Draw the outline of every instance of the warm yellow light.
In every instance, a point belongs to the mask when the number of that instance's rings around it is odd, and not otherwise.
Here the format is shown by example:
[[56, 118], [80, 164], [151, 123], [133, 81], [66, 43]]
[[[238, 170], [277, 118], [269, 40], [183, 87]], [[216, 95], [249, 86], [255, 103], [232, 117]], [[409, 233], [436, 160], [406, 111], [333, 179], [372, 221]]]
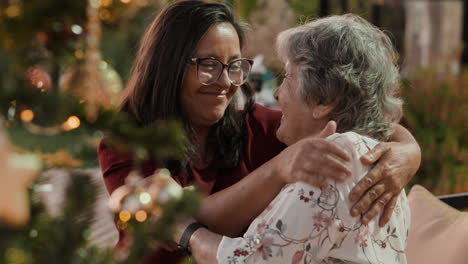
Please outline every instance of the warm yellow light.
[[120, 0], [122, 3], [127, 4], [131, 2], [131, 0]]
[[110, 0], [101, 0], [101, 6], [106, 7], [110, 6], [111, 4], [112, 6], [112, 2], [114, 1]]
[[106, 9], [101, 9], [99, 12], [99, 18], [102, 20], [109, 20], [111, 17], [111, 13]]
[[65, 128], [66, 130], [70, 130], [78, 128], [80, 125], [80, 119], [78, 117], [74, 116], [70, 116], [66, 122]]
[[36, 38], [39, 42], [44, 43], [46, 43], [48, 41], [48, 37], [47, 33], [40, 31], [36, 33]]
[[147, 213], [145, 211], [141, 210], [140, 210], [135, 213], [135, 217], [138, 222], [144, 222], [147, 218]]
[[84, 56], [84, 52], [81, 50], [76, 50], [74, 53], [75, 58], [80, 59], [82, 59]]
[[16, 5], [12, 5], [8, 7], [5, 11], [7, 16], [11, 18], [12, 18], [16, 17], [20, 15], [21, 11], [20, 7]]
[[28, 109], [21, 111], [20, 117], [23, 122], [30, 122], [34, 119], [34, 115], [33, 111], [32, 111]]
[[123, 212], [122, 210], [119, 214], [119, 219], [123, 222], [127, 222], [131, 219], [131, 215], [130, 212], [129, 212], [125, 210]]

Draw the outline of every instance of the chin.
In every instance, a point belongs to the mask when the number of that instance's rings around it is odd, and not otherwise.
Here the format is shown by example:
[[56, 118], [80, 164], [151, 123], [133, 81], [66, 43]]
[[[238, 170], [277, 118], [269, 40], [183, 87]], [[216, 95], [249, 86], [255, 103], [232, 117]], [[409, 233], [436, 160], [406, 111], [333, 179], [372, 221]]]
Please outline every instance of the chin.
[[281, 127], [279, 128], [278, 129], [276, 133], [276, 136], [279, 141], [287, 145], [288, 145], [288, 144], [283, 136], [281, 132]]
[[220, 120], [221, 120], [224, 115], [224, 111], [216, 111], [205, 118], [206, 125], [210, 125], [210, 126], [215, 124]]

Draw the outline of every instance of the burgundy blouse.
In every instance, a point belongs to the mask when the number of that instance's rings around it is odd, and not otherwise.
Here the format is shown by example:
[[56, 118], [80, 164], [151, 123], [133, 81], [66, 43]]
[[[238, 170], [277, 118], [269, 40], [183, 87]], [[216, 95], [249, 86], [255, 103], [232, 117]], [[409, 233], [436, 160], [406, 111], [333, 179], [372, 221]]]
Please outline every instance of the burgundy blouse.
[[[285, 145], [278, 141], [276, 137], [276, 132], [279, 126], [282, 115], [280, 111], [269, 109], [257, 104], [256, 104], [252, 112], [246, 115], [246, 124], [248, 139], [241, 154], [240, 161], [237, 167], [230, 169], [223, 169], [216, 159], [206, 168], [199, 170], [192, 168], [194, 180], [185, 172], [180, 173], [172, 176], [176, 181], [183, 186], [196, 182], [204, 193], [208, 194], [212, 194], [236, 183], [251, 172], [275, 156], [286, 147]], [[133, 167], [133, 162], [130, 156], [116, 152], [101, 142], [98, 148], [98, 154], [100, 165], [108, 192], [112, 193], [115, 189], [124, 184], [125, 179]], [[171, 252], [164, 250], [159, 250], [153, 253], [145, 263], [177, 263], [181, 262], [181, 258], [177, 252]], [[142, 165], [141, 171], [144, 177], [152, 175], [157, 166], [153, 163], [147, 162]], [[122, 246], [124, 233], [119, 231], [119, 240], [118, 247]]]

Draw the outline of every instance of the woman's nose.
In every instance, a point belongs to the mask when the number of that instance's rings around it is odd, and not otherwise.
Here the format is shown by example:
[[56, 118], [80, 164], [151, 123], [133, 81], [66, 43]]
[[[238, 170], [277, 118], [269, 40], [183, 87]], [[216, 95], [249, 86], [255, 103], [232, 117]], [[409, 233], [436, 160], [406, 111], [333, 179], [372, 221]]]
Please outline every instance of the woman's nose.
[[274, 94], [273, 94], [276, 101], [278, 101], [278, 98], [279, 90], [281, 86], [277, 87], [274, 91]]
[[225, 89], [229, 88], [231, 86], [231, 82], [230, 82], [228, 74], [228, 70], [227, 69], [223, 69], [220, 76], [217, 81], [218, 85]]

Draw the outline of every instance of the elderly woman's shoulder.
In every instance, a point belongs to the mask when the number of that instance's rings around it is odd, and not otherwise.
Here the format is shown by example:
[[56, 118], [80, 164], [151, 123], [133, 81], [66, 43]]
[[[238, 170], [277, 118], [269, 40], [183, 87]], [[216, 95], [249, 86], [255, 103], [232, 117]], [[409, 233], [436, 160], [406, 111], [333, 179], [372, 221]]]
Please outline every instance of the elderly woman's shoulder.
[[366, 153], [373, 148], [380, 142], [375, 139], [371, 138], [367, 136], [356, 133], [356, 132], [349, 131], [342, 133], [335, 133], [326, 138], [330, 140], [341, 146], [349, 152], [356, 152], [357, 156], [359, 157]]

